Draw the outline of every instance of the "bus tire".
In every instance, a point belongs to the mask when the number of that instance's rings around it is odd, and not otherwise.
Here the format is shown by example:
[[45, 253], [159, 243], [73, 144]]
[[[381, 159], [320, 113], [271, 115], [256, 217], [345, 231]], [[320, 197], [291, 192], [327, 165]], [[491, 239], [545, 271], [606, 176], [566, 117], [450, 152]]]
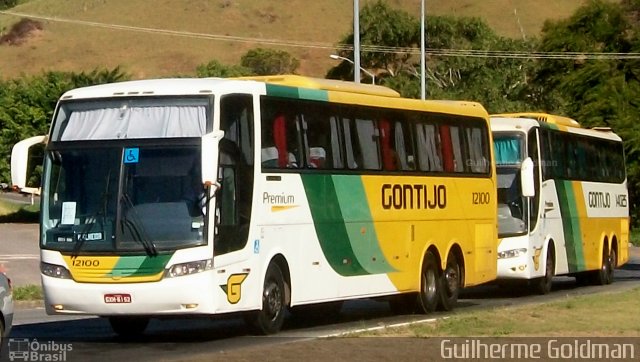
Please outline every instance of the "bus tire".
[[138, 337], [142, 335], [146, 329], [149, 322], [149, 318], [141, 317], [109, 317], [108, 319], [112, 329], [118, 336], [123, 337]]
[[446, 266], [440, 279], [440, 305], [442, 310], [449, 311], [453, 309], [457, 303], [461, 282], [461, 268], [455, 253], [450, 252], [447, 258]]
[[594, 272], [593, 277], [593, 281], [595, 285], [605, 285], [610, 284], [613, 280], [613, 265], [615, 262], [612, 263], [612, 255], [615, 259], [615, 251], [608, 252], [610, 251], [606, 247], [603, 249], [602, 262], [600, 269]]
[[436, 257], [431, 251], [427, 251], [423, 264], [421, 274], [421, 279], [420, 290], [418, 298], [418, 306], [421, 313], [432, 313], [437, 307], [439, 302], [440, 282], [440, 273], [438, 263]]
[[534, 288], [537, 293], [542, 295], [550, 293], [552, 286], [552, 281], [555, 274], [555, 264], [552, 249], [552, 244], [549, 244], [546, 257], [545, 266], [545, 273], [543, 277], [538, 278], [534, 280]]
[[264, 335], [274, 334], [281, 330], [283, 323], [286, 310], [286, 295], [284, 278], [280, 267], [275, 263], [271, 263], [267, 270], [265, 277], [262, 295], [262, 310], [251, 313], [246, 320], [254, 328], [254, 332]]

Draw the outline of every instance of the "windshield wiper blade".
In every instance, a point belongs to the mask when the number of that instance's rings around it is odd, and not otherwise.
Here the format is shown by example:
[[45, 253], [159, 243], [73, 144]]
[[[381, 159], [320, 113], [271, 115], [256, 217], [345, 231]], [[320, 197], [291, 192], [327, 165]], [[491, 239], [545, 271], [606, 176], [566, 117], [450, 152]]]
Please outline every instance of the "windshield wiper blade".
[[111, 168], [107, 174], [105, 185], [105, 189], [102, 195], [102, 209], [99, 209], [86, 219], [85, 217], [85, 223], [83, 228], [78, 238], [72, 252], [72, 257], [77, 257], [82, 247], [87, 240], [87, 236], [93, 225], [97, 223], [98, 216], [102, 216], [101, 221], [99, 225], [104, 234], [104, 228], [108, 205], [109, 188], [109, 184], [111, 175]]
[[123, 232], [126, 225], [134, 241], [139, 242], [143, 247], [148, 256], [157, 256], [158, 254], [156, 246], [150, 239], [140, 220], [140, 219], [130, 198], [127, 194], [123, 194], [122, 199], [126, 204], [128, 209], [132, 210], [132, 216], [130, 219], [123, 213], [121, 220]]

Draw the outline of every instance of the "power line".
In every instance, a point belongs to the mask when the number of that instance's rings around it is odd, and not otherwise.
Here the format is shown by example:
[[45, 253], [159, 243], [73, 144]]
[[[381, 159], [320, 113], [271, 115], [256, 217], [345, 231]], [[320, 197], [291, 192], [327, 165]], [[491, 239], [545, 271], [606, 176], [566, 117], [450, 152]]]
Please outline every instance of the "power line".
[[[353, 51], [352, 45], [317, 42], [233, 36], [153, 28], [122, 25], [61, 18], [8, 11], [0, 11], [0, 14], [57, 22], [110, 29], [190, 38], [220, 41], [262, 44], [287, 47]], [[640, 59], [640, 53], [570, 52], [507, 51], [503, 50], [453, 49], [444, 49], [428, 48], [424, 50], [428, 56], [454, 57], [496, 58], [511, 59], [553, 59], [576, 60], [623, 60]], [[360, 51], [367, 53], [379, 53], [420, 55], [420, 48], [404, 47], [394, 47], [362, 44]]]

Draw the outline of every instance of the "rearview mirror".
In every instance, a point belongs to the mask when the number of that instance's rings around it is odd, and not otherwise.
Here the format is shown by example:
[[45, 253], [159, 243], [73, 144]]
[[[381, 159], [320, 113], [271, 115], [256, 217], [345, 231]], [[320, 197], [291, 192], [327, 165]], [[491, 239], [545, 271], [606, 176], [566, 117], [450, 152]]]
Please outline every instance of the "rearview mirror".
[[29, 158], [29, 151], [31, 147], [37, 144], [46, 143], [47, 136], [40, 135], [28, 138], [20, 141], [13, 146], [11, 156], [11, 176], [13, 188], [23, 192], [33, 191], [33, 188], [27, 189], [27, 181], [28, 177], [27, 173]]
[[220, 140], [224, 137], [224, 131], [218, 130], [202, 137], [202, 151], [201, 162], [202, 182], [205, 187], [212, 186], [217, 184], [217, 168], [219, 151], [218, 148]]
[[521, 163], [521, 184], [522, 196], [527, 197], [531, 197], [535, 196], [534, 168], [533, 160], [529, 156]]

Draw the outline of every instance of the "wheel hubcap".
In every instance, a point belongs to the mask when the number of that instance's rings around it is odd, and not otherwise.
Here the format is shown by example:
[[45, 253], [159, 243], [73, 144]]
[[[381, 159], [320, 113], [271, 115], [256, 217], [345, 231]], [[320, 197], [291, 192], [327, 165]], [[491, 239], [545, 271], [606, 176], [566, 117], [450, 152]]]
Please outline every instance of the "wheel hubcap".
[[271, 319], [275, 319], [281, 309], [282, 304], [281, 299], [281, 293], [277, 285], [272, 284], [270, 287], [265, 289], [264, 298], [265, 302], [265, 306], [266, 312]]

